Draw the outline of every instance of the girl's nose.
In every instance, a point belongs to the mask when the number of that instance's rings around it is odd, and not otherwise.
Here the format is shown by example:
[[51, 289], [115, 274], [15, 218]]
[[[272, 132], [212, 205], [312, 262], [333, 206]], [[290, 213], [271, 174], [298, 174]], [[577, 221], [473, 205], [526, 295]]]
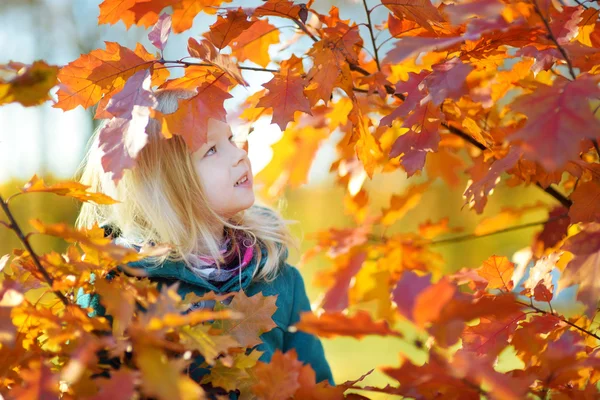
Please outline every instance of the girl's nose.
[[234, 148], [233, 150], [235, 155], [234, 158], [234, 165], [236, 165], [243, 160], [248, 156], [247, 150], [247, 145], [243, 147], [241, 147], [236, 144], [234, 144]]

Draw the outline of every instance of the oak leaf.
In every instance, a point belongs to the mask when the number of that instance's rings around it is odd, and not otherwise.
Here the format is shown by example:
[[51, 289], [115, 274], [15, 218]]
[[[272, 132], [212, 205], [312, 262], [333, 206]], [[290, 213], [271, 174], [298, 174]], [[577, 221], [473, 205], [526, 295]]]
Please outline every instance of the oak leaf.
[[232, 55], [236, 57], [239, 62], [249, 60], [265, 68], [270, 62], [269, 49], [270, 45], [279, 43], [279, 30], [274, 26], [265, 20], [257, 20], [254, 24], [244, 31], [231, 42], [232, 51]]
[[579, 287], [576, 298], [586, 306], [585, 313], [590, 318], [594, 313], [598, 304], [598, 293], [600, 293], [600, 225], [594, 223], [587, 225], [586, 229], [567, 239], [566, 243], [562, 247], [562, 249], [573, 253], [574, 257], [567, 265], [559, 281], [559, 291], [564, 288], [578, 283]]
[[543, 84], [537, 84], [534, 92], [519, 97], [511, 103], [511, 108], [522, 113], [527, 116], [527, 121], [523, 127], [510, 137], [511, 142], [518, 143], [523, 150], [525, 158], [537, 161], [548, 171], [554, 171], [565, 165], [569, 159], [576, 159], [579, 151], [579, 142], [585, 138], [595, 138], [594, 133], [600, 129], [600, 121], [594, 116], [589, 104], [589, 98], [600, 96], [600, 89], [595, 79], [583, 77], [573, 81], [558, 77], [551, 86]]
[[58, 74], [60, 85], [57, 93], [59, 101], [53, 106], [66, 111], [70, 110], [80, 105], [86, 109], [95, 104], [101, 99], [102, 95], [124, 86], [127, 80], [138, 71], [150, 68], [154, 61], [145, 59], [129, 49], [122, 46], [115, 42], [106, 42], [106, 50], [98, 49], [82, 56], [61, 69]]
[[253, 392], [258, 395], [261, 399], [274, 400], [292, 397], [296, 391], [300, 386], [299, 379], [302, 368], [302, 363], [297, 358], [297, 354], [295, 348], [284, 353], [279, 350], [275, 351], [269, 363], [259, 362], [254, 370], [254, 374], [258, 381], [252, 388]]
[[[0, 65], [0, 106], [8, 103], [17, 102], [26, 107], [39, 105], [50, 99], [49, 91], [57, 84], [58, 67], [49, 65], [44, 61], [39, 60], [30, 65], [12, 62], [6, 65]], [[3, 78], [8, 75], [9, 79]]]
[[383, 4], [394, 13], [395, 16], [401, 19], [407, 19], [415, 22], [421, 26], [433, 32], [433, 29], [430, 22], [434, 23], [443, 21], [442, 17], [439, 13], [436, 7], [432, 5], [430, 0], [415, 0], [411, 1], [403, 0], [382, 0], [382, 4]]
[[214, 44], [217, 49], [222, 49], [241, 34], [249, 29], [257, 21], [249, 21], [245, 12], [240, 8], [236, 10], [228, 10], [225, 17], [219, 15], [216, 22], [210, 26], [210, 30], [204, 35], [206, 37]]
[[164, 49], [170, 33], [172, 24], [171, 15], [164, 13], [159, 18], [159, 19], [148, 35], [149, 39], [154, 46], [162, 52]]
[[481, 268], [477, 271], [480, 276], [488, 281], [487, 289], [501, 289], [510, 292], [514, 286], [514, 282], [511, 280], [514, 270], [514, 264], [507, 259], [507, 257], [494, 255], [487, 259], [483, 264]]
[[236, 293], [228, 307], [229, 310], [242, 315], [242, 319], [230, 320], [223, 320], [212, 325], [215, 329], [232, 336], [242, 347], [252, 347], [261, 343], [259, 336], [269, 331], [277, 326], [271, 318], [277, 309], [276, 303], [277, 295], [273, 296], [264, 296], [260, 293], [249, 298], [243, 291]]
[[207, 142], [208, 131], [211, 118], [216, 124], [227, 123], [225, 107], [223, 105], [224, 101], [232, 97], [224, 88], [228, 81], [224, 73], [219, 76], [214, 77], [212, 81], [204, 83], [197, 89], [197, 94], [188, 99], [183, 99], [179, 100], [178, 109], [174, 113], [164, 114], [160, 117], [162, 124], [162, 133], [168, 138], [175, 134], [182, 136], [187, 145], [192, 152], [196, 151]]
[[173, 399], [186, 400], [198, 399], [204, 397], [204, 390], [188, 376], [182, 373], [183, 366], [182, 363], [175, 360], [169, 360], [161, 350], [145, 344], [140, 344], [134, 348], [134, 357], [136, 364], [141, 371], [142, 375], [142, 387], [145, 394], [155, 396], [161, 400]]
[[48, 193], [53, 193], [62, 196], [72, 197], [83, 202], [93, 202], [97, 204], [101, 204], [108, 205], [117, 203], [119, 202], [102, 193], [89, 192], [88, 190], [90, 186], [84, 185], [78, 182], [60, 182], [50, 185], [46, 184], [43, 179], [34, 174], [34, 176], [19, 190], [23, 193], [43, 192]]
[[296, 111], [312, 114], [310, 104], [304, 93], [304, 89], [307, 84], [307, 80], [303, 76], [302, 60], [293, 55], [291, 58], [282, 62], [280, 68], [280, 72], [274, 76], [271, 80], [263, 85], [268, 90], [268, 94], [261, 98], [256, 107], [273, 108], [273, 113], [272, 122], [278, 125], [283, 132], [290, 121], [294, 121], [294, 115]]
[[341, 312], [329, 313], [324, 313], [318, 316], [310, 312], [301, 313], [300, 320], [295, 326], [296, 329], [315, 335], [326, 338], [338, 336], [350, 336], [359, 339], [367, 335], [390, 336], [395, 336], [402, 337], [403, 335], [399, 332], [392, 330], [385, 321], [373, 321], [369, 313], [363, 310], [360, 310], [350, 317]]

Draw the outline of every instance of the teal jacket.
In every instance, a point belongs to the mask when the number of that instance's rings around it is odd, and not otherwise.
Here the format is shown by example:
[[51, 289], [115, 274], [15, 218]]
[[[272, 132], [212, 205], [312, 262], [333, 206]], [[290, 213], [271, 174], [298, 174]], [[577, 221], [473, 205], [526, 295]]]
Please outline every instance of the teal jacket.
[[[243, 290], [249, 297], [261, 292], [265, 296], [278, 295], [276, 302], [277, 310], [272, 317], [277, 327], [261, 335], [262, 343], [256, 347], [263, 353], [259, 360], [265, 362], [269, 362], [274, 352], [278, 349], [284, 352], [295, 348], [300, 361], [310, 364], [316, 375], [316, 381], [328, 380], [330, 384], [334, 385], [332, 374], [324, 353], [322, 343], [316, 336], [298, 331], [289, 333], [288, 328], [293, 325], [299, 320], [301, 312], [310, 311], [310, 303], [306, 293], [304, 281], [298, 269], [283, 261], [283, 265], [274, 281], [270, 282], [262, 282], [252, 281], [252, 273], [256, 267], [261, 268], [266, 257], [262, 258], [261, 265], [257, 266], [255, 261], [256, 255], [250, 265], [243, 270], [241, 282], [239, 276], [227, 282], [220, 288], [215, 287], [209, 282], [195, 275], [185, 267], [184, 262], [172, 262], [168, 261], [158, 268], [146, 269], [149, 279], [158, 281], [158, 289], [164, 284], [171, 284], [176, 281], [181, 281], [177, 292], [182, 298], [188, 293], [193, 292], [200, 296], [210, 291], [218, 293], [227, 293]], [[100, 303], [99, 295], [95, 293], [84, 293], [80, 287], [77, 297], [77, 303], [84, 308], [91, 307], [90, 316], [105, 315], [105, 309]], [[201, 368], [190, 368], [190, 376], [198, 382], [209, 370]], [[147, 264], [143, 261], [128, 263], [129, 267], [144, 268]], [[263, 248], [263, 256], [267, 254]], [[201, 363], [203, 360], [194, 360]]]

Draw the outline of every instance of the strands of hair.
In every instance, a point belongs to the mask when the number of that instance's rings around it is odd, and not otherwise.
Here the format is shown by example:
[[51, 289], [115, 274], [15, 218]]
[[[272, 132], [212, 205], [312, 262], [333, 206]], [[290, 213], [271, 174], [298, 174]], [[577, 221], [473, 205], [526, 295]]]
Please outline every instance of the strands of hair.
[[[279, 213], [268, 207], [255, 205], [228, 218], [221, 217], [209, 207], [203, 187], [194, 168], [190, 151], [181, 136], [175, 135], [168, 139], [162, 135], [159, 122], [151, 119], [146, 130], [148, 137], [147, 143], [138, 154], [135, 167], [126, 170], [116, 186], [109, 173], [104, 172], [101, 162], [103, 151], [99, 146], [99, 133], [106, 120], [95, 131], [89, 141], [88, 150], [75, 175], [75, 180], [89, 186], [90, 191], [105, 193], [120, 202], [112, 205], [83, 204], [75, 224], [78, 229], [88, 229], [94, 226], [110, 226], [111, 230], [119, 233], [119, 242], [124, 245], [139, 246], [155, 243], [170, 243], [174, 249], [171, 253], [152, 260], [155, 267], [159, 267], [166, 261], [183, 261], [192, 272], [197, 273], [191, 260], [193, 255], [206, 255], [221, 261], [220, 246], [221, 232], [215, 232], [214, 226], [224, 226], [225, 234], [237, 241], [234, 231], [252, 242], [259, 264], [261, 256], [260, 244], [266, 249], [267, 260], [262, 268], [255, 271], [253, 279], [271, 281], [284, 263], [288, 247], [299, 249], [299, 243], [289, 230], [288, 225], [297, 221], [284, 220]], [[188, 90], [163, 89], [154, 93], [158, 101], [157, 110], [164, 113], [174, 112], [180, 99], [190, 98], [196, 93]]]

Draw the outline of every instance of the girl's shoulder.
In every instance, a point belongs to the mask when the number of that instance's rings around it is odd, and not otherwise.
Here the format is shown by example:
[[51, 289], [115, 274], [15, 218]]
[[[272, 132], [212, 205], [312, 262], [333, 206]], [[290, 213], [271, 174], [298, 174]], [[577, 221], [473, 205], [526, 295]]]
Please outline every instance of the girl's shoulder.
[[303, 278], [298, 268], [286, 262], [279, 268], [279, 269], [274, 279], [267, 281], [261, 281], [256, 283], [256, 291], [261, 291], [266, 295], [278, 294], [287, 295], [292, 295], [297, 285], [301, 285], [304, 286]]

